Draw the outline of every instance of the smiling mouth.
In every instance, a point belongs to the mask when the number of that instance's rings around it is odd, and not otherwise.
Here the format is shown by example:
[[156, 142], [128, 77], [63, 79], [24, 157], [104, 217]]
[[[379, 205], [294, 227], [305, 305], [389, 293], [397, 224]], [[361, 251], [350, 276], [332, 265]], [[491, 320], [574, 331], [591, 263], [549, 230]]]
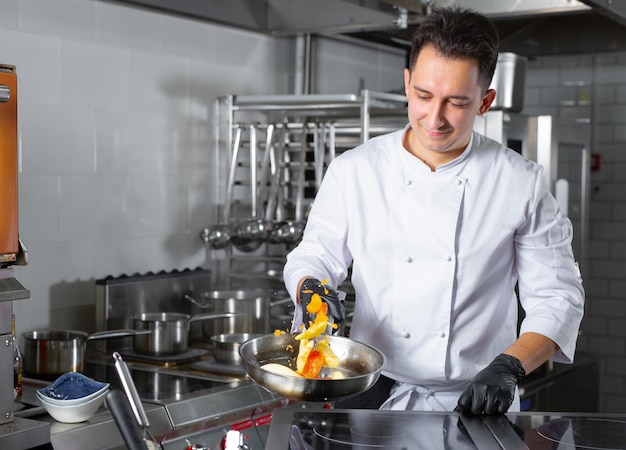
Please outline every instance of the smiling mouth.
[[448, 131], [446, 130], [429, 130], [424, 128], [426, 135], [432, 138], [438, 138], [448, 134]]

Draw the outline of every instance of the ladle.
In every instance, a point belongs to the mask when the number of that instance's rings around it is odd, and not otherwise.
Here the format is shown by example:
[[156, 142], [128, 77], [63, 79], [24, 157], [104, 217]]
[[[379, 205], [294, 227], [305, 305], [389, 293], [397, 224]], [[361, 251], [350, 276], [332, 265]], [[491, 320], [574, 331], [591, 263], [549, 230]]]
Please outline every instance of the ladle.
[[295, 220], [291, 221], [287, 221], [279, 227], [277, 234], [277, 239], [281, 242], [289, 244], [295, 244], [301, 239], [304, 229], [305, 224], [303, 220], [304, 200], [305, 167], [306, 161], [307, 135], [308, 125], [304, 121], [302, 128], [302, 141], [300, 150], [300, 154], [295, 211]]
[[287, 124], [285, 124], [278, 142], [278, 154], [281, 158], [281, 162], [277, 164], [276, 171], [273, 175], [271, 190], [275, 192], [274, 198], [270, 196], [270, 202], [273, 198], [275, 205], [268, 203], [267, 214], [271, 214], [274, 219], [272, 230], [268, 239], [269, 243], [283, 243], [281, 231], [281, 227], [287, 223], [284, 219], [284, 188], [280, 189], [284, 172], [286, 179], [290, 165], [290, 156], [286, 146], [289, 140], [289, 136]]
[[[252, 218], [239, 223], [235, 228], [235, 233], [231, 240], [237, 249], [244, 252], [252, 252], [259, 248], [262, 244], [269, 236], [271, 228], [271, 222], [267, 221], [263, 218], [259, 218], [259, 209], [258, 205], [263, 203], [259, 201], [261, 189], [257, 189], [257, 155], [256, 126], [250, 125], [250, 173], [251, 195], [251, 214]], [[267, 162], [269, 158], [274, 125], [270, 124], [267, 128], [266, 152], [265, 152], [261, 178], [261, 186], [266, 185]]]
[[227, 247], [230, 243], [233, 232], [229, 223], [230, 219], [230, 209], [232, 204], [233, 198], [234, 181], [237, 164], [242, 132], [241, 126], [238, 126], [235, 133], [233, 148], [227, 181], [226, 198], [222, 223], [205, 229], [201, 234], [201, 238], [206, 242], [214, 249], [222, 249]]

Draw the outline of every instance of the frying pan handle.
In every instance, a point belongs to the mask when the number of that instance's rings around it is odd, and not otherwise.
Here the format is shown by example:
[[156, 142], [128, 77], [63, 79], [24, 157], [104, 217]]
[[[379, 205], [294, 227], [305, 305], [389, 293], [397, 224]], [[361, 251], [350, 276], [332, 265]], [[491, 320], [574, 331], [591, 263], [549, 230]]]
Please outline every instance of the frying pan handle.
[[117, 389], [111, 389], [107, 394], [106, 401], [126, 445], [131, 450], [145, 450], [148, 448], [146, 443], [143, 438], [139, 428], [137, 427], [133, 412], [126, 396], [123, 392]]
[[115, 360], [115, 366], [133, 412], [138, 425], [145, 430], [150, 426], [149, 421], [141, 403], [141, 401], [127, 365], [118, 352], [114, 352], [113, 357]]

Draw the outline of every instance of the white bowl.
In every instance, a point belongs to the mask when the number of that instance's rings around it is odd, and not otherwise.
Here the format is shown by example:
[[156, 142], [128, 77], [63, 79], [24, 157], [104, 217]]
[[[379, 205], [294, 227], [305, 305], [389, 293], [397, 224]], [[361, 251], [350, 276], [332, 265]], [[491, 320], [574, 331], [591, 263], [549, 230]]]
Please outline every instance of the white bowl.
[[57, 421], [65, 423], [76, 423], [83, 422], [91, 418], [103, 404], [108, 390], [108, 388], [98, 395], [90, 399], [78, 404], [72, 404], [63, 406], [56, 404], [52, 404], [45, 400], [43, 396], [38, 396], [39, 401], [50, 415]]
[[44, 388], [37, 390], [36, 394], [39, 399], [48, 403], [60, 406], [65, 406], [81, 404], [99, 396], [104, 392], [108, 391], [110, 384], [96, 381], [80, 373], [74, 372], [67, 372], [59, 377], [50, 385]]

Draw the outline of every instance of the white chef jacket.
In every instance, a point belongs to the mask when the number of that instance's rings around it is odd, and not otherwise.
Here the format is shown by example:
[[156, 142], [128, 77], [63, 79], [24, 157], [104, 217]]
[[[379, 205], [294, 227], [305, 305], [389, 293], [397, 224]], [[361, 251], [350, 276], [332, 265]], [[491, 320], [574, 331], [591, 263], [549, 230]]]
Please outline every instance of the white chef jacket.
[[[398, 382], [418, 386], [427, 392], [453, 391], [450, 398], [457, 398], [474, 376], [517, 339], [518, 306], [514, 288], [519, 280], [520, 302], [526, 314], [520, 332], [535, 332], [551, 338], [560, 348], [552, 360], [571, 364], [583, 311], [584, 293], [579, 271], [571, 250], [572, 223], [560, 213], [556, 201], [542, 181], [542, 167], [475, 131], [463, 154], [434, 171], [402, 147], [406, 129], [380, 136], [338, 156], [330, 163], [312, 206], [301, 243], [288, 256], [284, 271], [285, 286], [295, 302], [298, 281], [307, 275], [327, 280], [335, 288], [347, 277], [350, 264], [356, 301], [349, 337], [378, 348], [387, 358], [383, 373]], [[293, 330], [301, 324], [301, 313], [297, 307]]]

